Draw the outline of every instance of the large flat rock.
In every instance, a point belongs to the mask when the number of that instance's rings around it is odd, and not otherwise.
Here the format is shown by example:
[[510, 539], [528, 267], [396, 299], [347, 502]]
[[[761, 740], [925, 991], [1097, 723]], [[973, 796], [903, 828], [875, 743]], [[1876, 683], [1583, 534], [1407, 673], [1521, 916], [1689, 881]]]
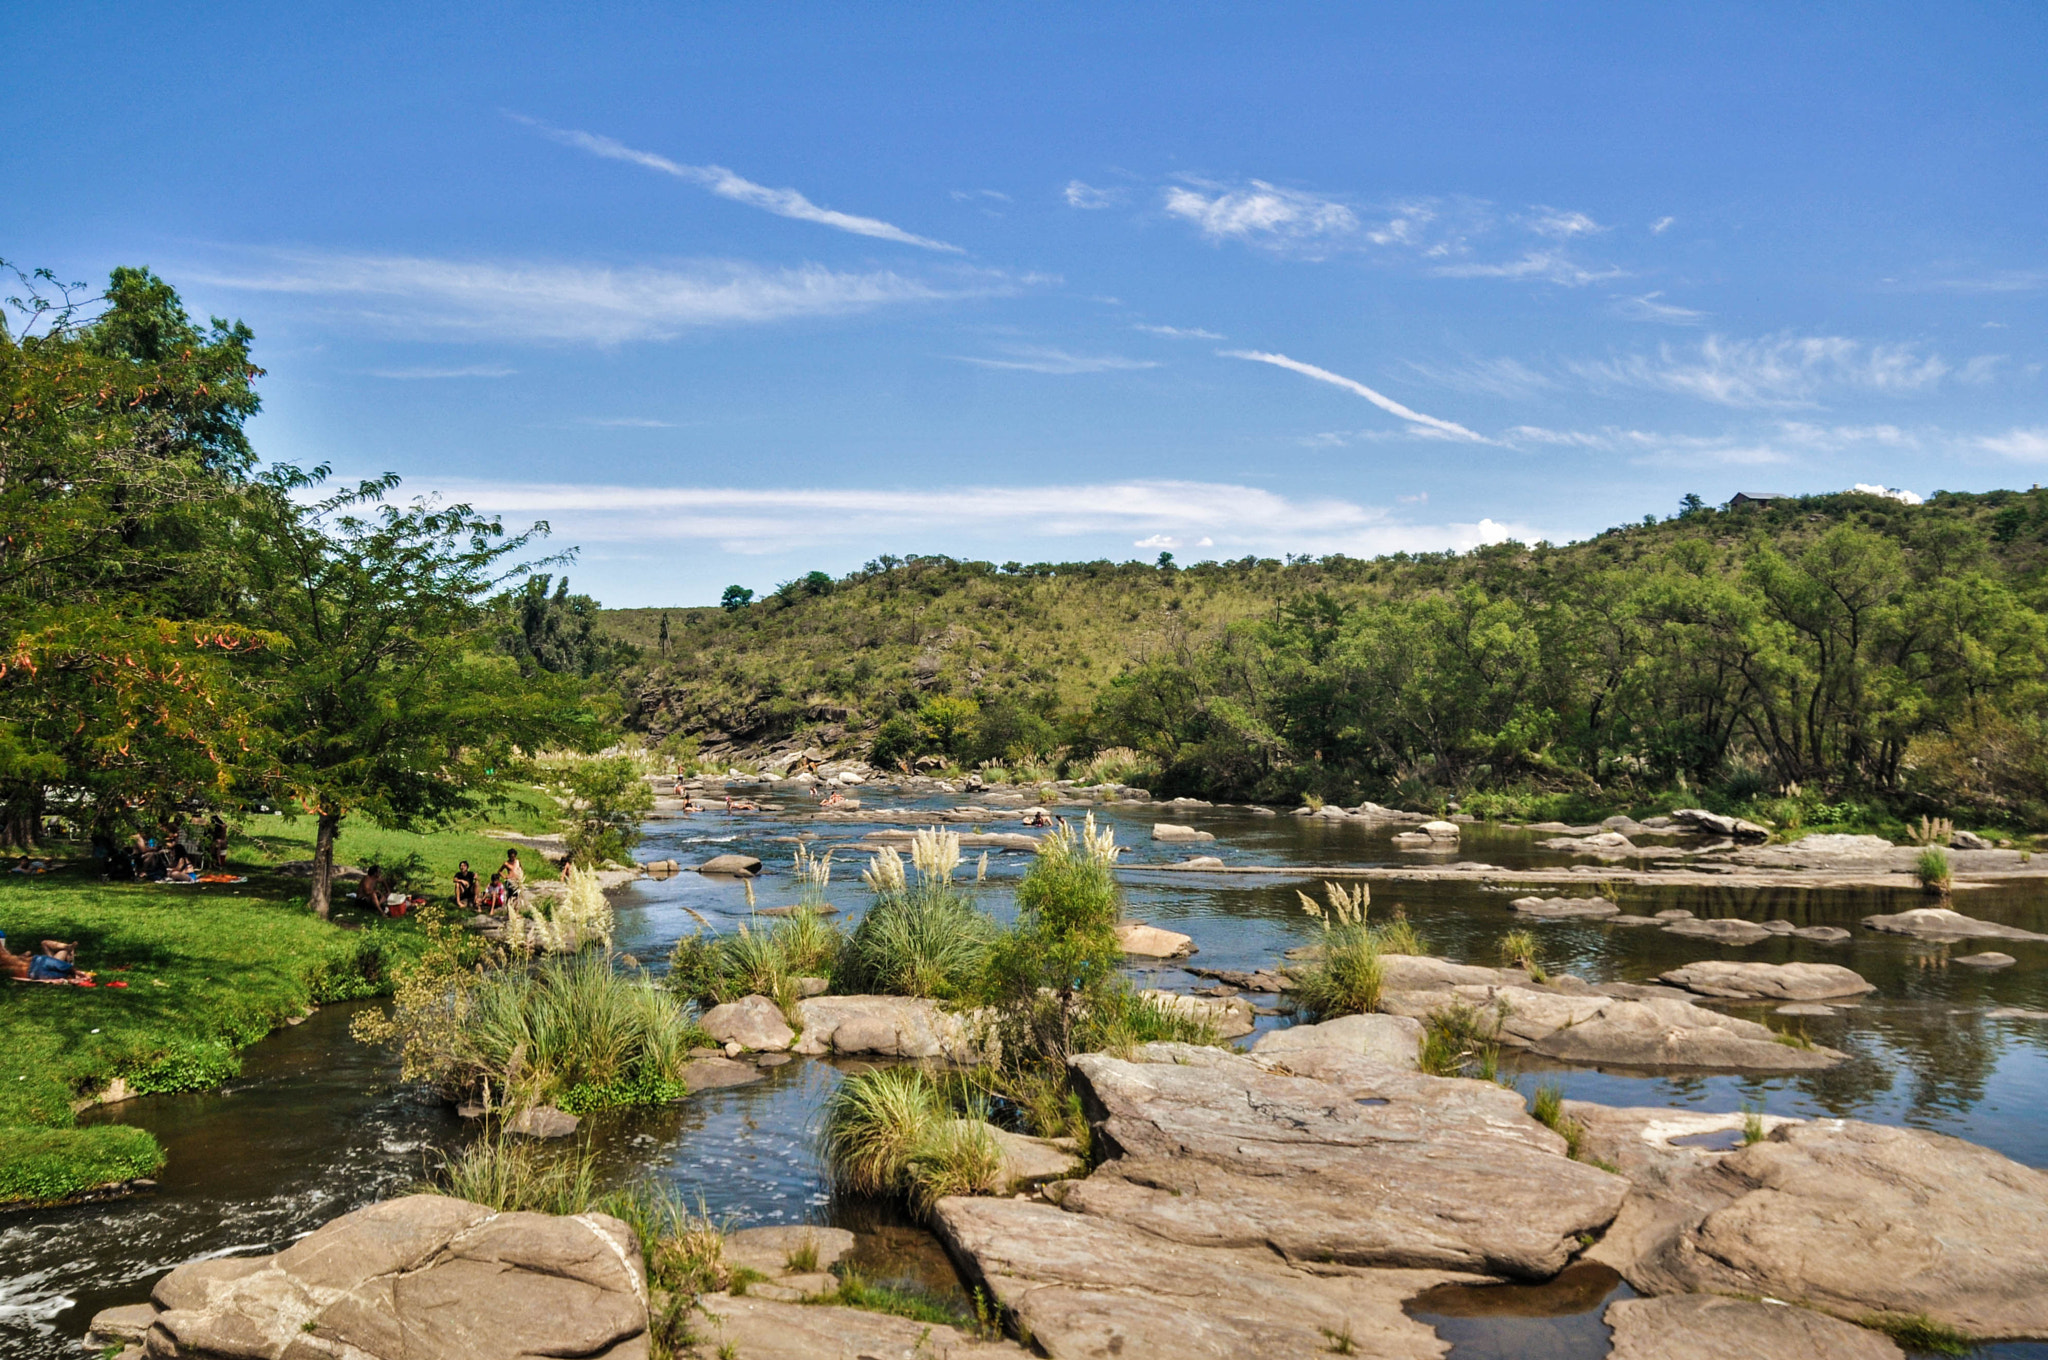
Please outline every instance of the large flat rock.
[[1609, 1306], [1603, 1317], [1614, 1333], [1608, 1360], [1901, 1360], [1905, 1354], [1884, 1335], [1799, 1306], [1702, 1295], [1684, 1295], [1650, 1299], [1619, 1300]]
[[[1611, 1110], [1567, 1101], [1566, 1112], [1586, 1124], [1586, 1150], [1619, 1166], [1637, 1189], [1593, 1255], [1620, 1269], [1631, 1285], [1647, 1294], [1714, 1293], [1776, 1298], [1854, 1319], [1875, 1312], [1920, 1313], [1979, 1337], [2048, 1338], [2048, 1175], [1984, 1148], [1939, 1134], [1842, 1120], [1770, 1121], [1762, 1142], [1685, 1147], [1678, 1133], [1656, 1136], [1686, 1117], [1671, 1111]], [[1742, 1115], [1720, 1117], [1739, 1129]]]
[[1568, 898], [1560, 897], [1544, 898], [1532, 896], [1513, 900], [1509, 905], [1520, 916], [1540, 921], [1548, 921], [1607, 918], [1619, 915], [1621, 910], [1615, 903], [1599, 898]]
[[1707, 960], [1661, 973], [1661, 980], [1697, 994], [1721, 998], [1790, 1001], [1819, 1001], [1859, 995], [1875, 990], [1875, 986], [1850, 969], [1838, 965], [1801, 963], [1772, 964]]
[[1735, 945], [1750, 945], [1772, 937], [1775, 933], [1758, 923], [1736, 918], [1718, 918], [1714, 919], [1675, 919], [1664, 927], [1665, 932], [1683, 937], [1700, 939]]
[[1189, 1246], [1268, 1250], [1295, 1262], [1435, 1269], [1543, 1278], [1562, 1268], [1584, 1234], [1602, 1228], [1619, 1210], [1626, 1182], [1564, 1156], [1562, 1139], [1527, 1116], [1521, 1096], [1493, 1083], [1429, 1077], [1330, 1049], [1309, 1049], [1258, 1058], [1156, 1043], [1139, 1051], [1152, 1061], [1127, 1061], [1099, 1054], [1074, 1058], [1071, 1069], [1107, 1160], [1089, 1179], [1069, 1184], [1060, 1202], [1069, 1212], [1107, 1219]]
[[646, 1360], [646, 1297], [639, 1243], [627, 1225], [597, 1212], [562, 1218], [536, 1213], [495, 1213], [482, 1206], [430, 1194], [380, 1202], [336, 1219], [277, 1255], [183, 1265], [158, 1282], [151, 1299], [159, 1310], [146, 1331], [145, 1353], [160, 1360], [239, 1360], [290, 1355], [291, 1360], [398, 1360], [602, 1356], [612, 1360]]
[[722, 1294], [705, 1295], [700, 1301], [706, 1315], [694, 1329], [706, 1337], [685, 1353], [705, 1360], [728, 1354], [748, 1360], [950, 1360], [954, 1357], [1023, 1357], [1031, 1354], [1008, 1340], [980, 1340], [949, 1326], [927, 1324], [886, 1314], [834, 1305], [812, 1305]]
[[926, 1059], [939, 1058], [965, 1063], [977, 1060], [974, 1026], [969, 1018], [942, 1009], [937, 1002], [923, 998], [888, 996], [817, 996], [800, 1001], [797, 1008], [803, 1031], [794, 1051], [809, 1055], [829, 1053]]
[[1862, 923], [1866, 928], [1933, 941], [1951, 941], [1967, 939], [1989, 938], [2048, 942], [2048, 935], [1969, 917], [1947, 908], [1918, 908], [1895, 914], [1866, 916]]
[[1416, 1070], [1423, 1028], [1417, 1020], [1399, 1015], [1377, 1014], [1344, 1016], [1317, 1024], [1305, 1024], [1269, 1031], [1253, 1044], [1252, 1053], [1264, 1057], [1279, 1058], [1286, 1054], [1314, 1049], [1334, 1050], [1406, 1070]]

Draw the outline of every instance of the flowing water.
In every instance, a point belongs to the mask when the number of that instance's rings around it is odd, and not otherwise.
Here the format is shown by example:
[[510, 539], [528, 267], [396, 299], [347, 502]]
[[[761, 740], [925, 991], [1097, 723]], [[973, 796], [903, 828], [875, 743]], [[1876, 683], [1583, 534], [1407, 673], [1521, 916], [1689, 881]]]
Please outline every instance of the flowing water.
[[[0, 1356], [69, 1356], [97, 1308], [141, 1300], [164, 1270], [197, 1257], [273, 1250], [346, 1210], [398, 1192], [422, 1175], [436, 1152], [469, 1136], [443, 1103], [398, 1084], [395, 1061], [348, 1038], [349, 1007], [332, 1007], [248, 1050], [243, 1077], [218, 1094], [137, 1099], [94, 1115], [151, 1128], [171, 1159], [156, 1191], [124, 1201], [0, 1216]], [[2019, 962], [1992, 974], [1950, 965], [1955, 949], [1860, 930], [1861, 917], [1926, 903], [1911, 892], [1699, 889], [1619, 885], [1609, 891], [1628, 913], [1683, 907], [1698, 914], [1845, 926], [1853, 939], [1834, 947], [1779, 937], [1743, 949], [1595, 922], [1535, 925], [1547, 967], [1595, 980], [1649, 981], [1662, 970], [1703, 958], [1843, 963], [1878, 987], [1836, 1016], [1802, 1021], [1808, 1036], [1853, 1055], [1834, 1071], [1783, 1077], [1630, 1076], [1528, 1067], [1520, 1082], [1558, 1081], [1570, 1096], [1614, 1104], [1853, 1117], [1956, 1134], [2039, 1168], [2048, 1162], [2048, 1022], [1990, 1017], [2000, 1007], [2048, 1011], [2048, 944], [1991, 942]], [[658, 1177], [733, 1224], [817, 1221], [855, 1229], [864, 1273], [950, 1293], [959, 1287], [935, 1241], [882, 1208], [833, 1196], [815, 1156], [815, 1117], [840, 1068], [799, 1058], [753, 1085], [706, 1093], [670, 1108], [595, 1121], [608, 1178]], [[1219, 810], [1171, 811], [1124, 804], [1101, 811], [1125, 845], [1131, 915], [1194, 937], [1201, 966], [1268, 967], [1315, 932], [1296, 895], [1310, 878], [1146, 872], [1198, 852], [1243, 865], [1402, 863], [1384, 828]], [[1440, 1291], [1410, 1306], [1452, 1343], [1454, 1360], [1530, 1355], [1595, 1360], [1607, 1352], [1599, 1310], [1627, 1287], [1584, 1270], [1539, 1289]], [[758, 908], [795, 901], [788, 866], [798, 835], [815, 851], [840, 845], [830, 897], [849, 921], [865, 904], [855, 843], [875, 824], [821, 824], [800, 816], [705, 814], [650, 823], [640, 857], [693, 863], [726, 850], [758, 855], [769, 870], [754, 886]], [[633, 884], [615, 894], [621, 948], [659, 972], [674, 940], [699, 928], [730, 929], [750, 911], [742, 884], [688, 873]], [[1493, 963], [1517, 893], [1468, 882], [1374, 884], [1374, 919], [1402, 908], [1437, 954]], [[1958, 891], [1955, 906], [1968, 914], [2048, 933], [2048, 886]], [[1515, 869], [1570, 862], [1528, 833], [1467, 826], [1461, 856]], [[1003, 917], [1028, 854], [991, 853], [984, 904]], [[1200, 826], [1218, 840], [1194, 847], [1151, 843], [1150, 823], [1161, 817]], [[1172, 964], [1139, 970], [1146, 983], [1183, 991], [1203, 983]], [[2048, 1360], [2048, 1345], [2001, 1345], [1985, 1351], [2004, 1360]], [[868, 791], [871, 806], [912, 802]], [[803, 797], [772, 798], [799, 813]]]

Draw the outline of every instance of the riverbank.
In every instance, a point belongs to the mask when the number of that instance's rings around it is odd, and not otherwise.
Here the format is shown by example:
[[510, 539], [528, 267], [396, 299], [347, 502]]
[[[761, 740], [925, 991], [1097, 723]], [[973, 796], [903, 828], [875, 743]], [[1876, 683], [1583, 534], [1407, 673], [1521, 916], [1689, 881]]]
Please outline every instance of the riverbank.
[[[163, 1152], [149, 1132], [120, 1125], [76, 1126], [82, 1109], [139, 1095], [214, 1089], [240, 1072], [240, 1050], [327, 1003], [387, 994], [393, 967], [415, 952], [422, 937], [416, 919], [382, 920], [341, 906], [330, 923], [307, 910], [307, 878], [284, 870], [311, 855], [313, 822], [259, 815], [230, 844], [230, 870], [248, 880], [238, 884], [118, 884], [101, 881], [90, 867], [75, 865], [44, 875], [0, 875], [0, 931], [22, 953], [45, 938], [77, 941], [79, 965], [97, 975], [95, 987], [7, 983], [0, 1018], [0, 1207], [71, 1200], [154, 1175], [163, 1165]], [[504, 856], [505, 842], [482, 833], [502, 823], [481, 820], [428, 834], [396, 831], [362, 823], [345, 826], [337, 857], [353, 864], [406, 865], [429, 896], [439, 898], [463, 858], [485, 873]], [[558, 872], [538, 854], [523, 853], [529, 878], [552, 881]], [[514, 809], [510, 827], [531, 832], [541, 814], [537, 808]]]

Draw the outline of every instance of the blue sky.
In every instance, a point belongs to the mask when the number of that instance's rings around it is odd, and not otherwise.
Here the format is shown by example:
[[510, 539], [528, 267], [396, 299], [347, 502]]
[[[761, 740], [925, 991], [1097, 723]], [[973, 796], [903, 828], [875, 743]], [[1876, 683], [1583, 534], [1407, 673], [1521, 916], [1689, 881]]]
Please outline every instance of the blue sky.
[[0, 256], [82, 279], [145, 263], [178, 284], [194, 311], [248, 320], [268, 375], [254, 435], [266, 456], [370, 474], [554, 526], [577, 586], [613, 604], [687, 604], [888, 553], [941, 552], [999, 561], [1455, 548], [1505, 536], [1564, 541], [1701, 496], [1887, 485], [1917, 492], [2033, 484], [2048, 460], [2046, 8], [1954, 3], [1936, 6], [1291, 5], [279, 6], [7, 6], [0, 29], [18, 71], [0, 95]]

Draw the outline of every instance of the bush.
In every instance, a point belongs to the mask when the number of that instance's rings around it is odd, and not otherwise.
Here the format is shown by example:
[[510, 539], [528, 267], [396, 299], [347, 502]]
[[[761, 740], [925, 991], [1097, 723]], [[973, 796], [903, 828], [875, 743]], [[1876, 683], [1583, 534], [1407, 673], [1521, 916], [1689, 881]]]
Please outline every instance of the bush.
[[615, 916], [592, 870], [580, 869], [573, 863], [565, 869], [567, 891], [558, 898], [535, 898], [530, 905], [509, 912], [503, 941], [516, 951], [560, 954], [573, 953], [594, 943], [610, 944], [615, 930]]
[[1374, 943], [1379, 953], [1415, 956], [1423, 956], [1429, 953], [1428, 941], [1415, 928], [1397, 905], [1393, 919], [1387, 924], [1374, 928]]
[[1504, 999], [1491, 1014], [1460, 1002], [1431, 1013], [1424, 1021], [1424, 1037], [1419, 1053], [1419, 1069], [1428, 1074], [1449, 1077], [1472, 1075], [1491, 1081], [1497, 1073], [1499, 1032], [1509, 1010]]
[[899, 854], [888, 847], [876, 853], [863, 877], [877, 897], [847, 941], [834, 976], [834, 989], [847, 994], [889, 994], [955, 1000], [976, 991], [998, 930], [994, 920], [976, 908], [969, 894], [951, 881], [959, 862], [959, 838], [956, 832], [920, 831], [912, 844], [914, 880], [905, 874]]
[[1936, 848], [1925, 849], [1915, 860], [1915, 874], [1924, 889], [1947, 898], [1952, 888], [1952, 872], [1950, 862], [1944, 850]]
[[1547, 976], [1538, 959], [1538, 941], [1532, 931], [1518, 929], [1508, 932], [1502, 939], [1499, 946], [1499, 954], [1504, 967], [1524, 967], [1530, 974], [1532, 981], [1539, 983], [1547, 981]]
[[709, 936], [700, 933], [680, 938], [670, 956], [667, 986], [682, 995], [704, 1003], [719, 1004], [755, 994], [768, 996], [789, 1013], [799, 999], [798, 977], [834, 977], [845, 942], [842, 933], [819, 913], [804, 906], [792, 915], [769, 926], [743, 924], [731, 935]]
[[122, 1074], [132, 1091], [138, 1094], [179, 1093], [212, 1090], [241, 1072], [241, 1058], [232, 1045], [224, 1041], [199, 1041], [169, 1047], [141, 1060], [132, 1060], [124, 1065]]
[[945, 1083], [921, 1069], [905, 1066], [882, 1069], [847, 1077], [828, 1100], [824, 1117], [824, 1156], [836, 1183], [855, 1194], [905, 1197], [920, 1211], [927, 1211], [941, 1197], [990, 1190], [1001, 1165], [1001, 1154], [981, 1117], [986, 1111], [959, 1083]]
[[441, 1153], [441, 1163], [429, 1180], [415, 1187], [415, 1192], [444, 1194], [503, 1212], [529, 1211], [560, 1215], [580, 1214], [590, 1209], [595, 1195], [595, 1163], [587, 1147], [545, 1148], [534, 1141], [501, 1135], [479, 1138], [456, 1154]]
[[653, 806], [653, 791], [641, 776], [637, 761], [627, 755], [613, 758], [579, 762], [569, 770], [566, 780], [570, 797], [570, 810], [566, 815], [568, 852], [573, 863], [591, 870], [608, 861], [625, 861], [639, 841], [642, 815]]
[[1349, 893], [1340, 884], [1325, 883], [1328, 910], [1305, 893], [1298, 893], [1304, 909], [1322, 928], [1322, 940], [1313, 958], [1295, 974], [1296, 987], [1292, 995], [1296, 1007], [1312, 1022], [1377, 1010], [1382, 986], [1379, 945], [1366, 919], [1370, 899], [1368, 887], [1362, 883]]
[[1041, 841], [1038, 857], [1018, 887], [1019, 922], [991, 950], [985, 997], [998, 1014], [997, 1029], [1004, 1064], [1014, 1072], [1044, 1063], [1061, 1069], [1080, 1048], [1076, 1028], [1085, 1013], [1109, 1005], [1121, 979], [1122, 955], [1115, 932], [1123, 897], [1112, 868], [1119, 852], [1111, 830], [1098, 830], [1091, 813], [1079, 831], [1065, 824]]

